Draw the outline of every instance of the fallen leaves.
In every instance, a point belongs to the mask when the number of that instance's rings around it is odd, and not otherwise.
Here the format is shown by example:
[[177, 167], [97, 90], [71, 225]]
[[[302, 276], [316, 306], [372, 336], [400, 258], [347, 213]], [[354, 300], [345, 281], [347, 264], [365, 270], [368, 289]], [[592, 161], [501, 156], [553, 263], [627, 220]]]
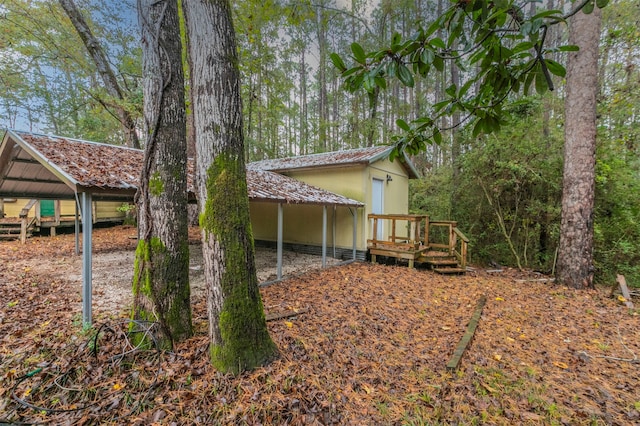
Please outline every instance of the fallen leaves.
[[[269, 322], [269, 330], [282, 356], [266, 367], [234, 377], [219, 374], [208, 363], [206, 314], [202, 299], [194, 301], [195, 337], [177, 345], [173, 353], [139, 352], [127, 354], [126, 327], [114, 323], [113, 317], [96, 317], [96, 324], [106, 323], [98, 339], [93, 339], [97, 328], [86, 333], [76, 321], [80, 312], [79, 291], [69, 281], [53, 277], [43, 265], [60, 269], [73, 254], [73, 238], [63, 236], [30, 240], [26, 246], [0, 242], [0, 300], [4, 300], [0, 315], [0, 421], [88, 424], [106, 423], [129, 424], [323, 424], [542, 423], [579, 424], [593, 421], [608, 424], [637, 424], [640, 402], [638, 364], [598, 357], [640, 354], [637, 316], [603, 291], [576, 291], [541, 282], [514, 283], [514, 278], [528, 278], [515, 271], [489, 275], [479, 272], [462, 277], [444, 277], [422, 270], [358, 263], [304, 274], [260, 290], [268, 313], [299, 312], [295, 317], [282, 317]], [[445, 367], [464, 331], [476, 301], [482, 293], [488, 296], [475, 336], [456, 373], [447, 371]], [[128, 238], [136, 230], [119, 228], [96, 229], [96, 252], [134, 248], [135, 241]], [[18, 405], [10, 395], [15, 386], [17, 395], [35, 405], [56, 410], [45, 414]], [[43, 370], [18, 384], [20, 377], [39, 368]]]

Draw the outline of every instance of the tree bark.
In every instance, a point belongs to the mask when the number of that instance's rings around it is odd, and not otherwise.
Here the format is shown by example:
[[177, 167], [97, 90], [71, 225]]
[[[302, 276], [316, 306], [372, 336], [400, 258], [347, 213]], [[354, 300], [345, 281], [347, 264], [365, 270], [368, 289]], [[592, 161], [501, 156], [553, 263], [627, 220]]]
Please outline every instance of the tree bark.
[[256, 273], [253, 240], [251, 233], [244, 153], [244, 143], [238, 62], [235, 38], [229, 2], [225, 0], [189, 0], [183, 2], [187, 26], [192, 79], [194, 120], [196, 131], [198, 194], [201, 208], [200, 221], [202, 232], [205, 279], [207, 290], [207, 303], [211, 344], [210, 353], [212, 364], [221, 371], [236, 373], [267, 363], [277, 356], [277, 350], [268, 333]]
[[319, 52], [318, 77], [318, 141], [317, 152], [326, 152], [328, 149], [328, 137], [329, 115], [327, 80], [327, 58], [329, 55], [329, 49], [327, 37], [327, 21], [326, 12], [323, 5], [317, 8], [317, 16], [316, 21]]
[[106, 102], [114, 109], [123, 128], [127, 146], [139, 149], [140, 143], [136, 132], [135, 121], [132, 116], [120, 103], [125, 100], [121, 89], [99, 41], [93, 34], [82, 14], [75, 4], [73, 0], [58, 0], [61, 6], [70, 19], [93, 61], [102, 80], [105, 88], [110, 97], [115, 98], [115, 102]]
[[182, 53], [177, 4], [169, 0], [138, 0], [138, 10], [142, 34], [144, 91], [144, 109], [146, 142], [144, 164], [137, 200], [139, 233], [140, 237], [136, 254], [133, 287], [134, 298], [133, 319], [157, 321], [160, 325], [158, 339], [163, 347], [172, 347], [172, 343], [192, 336], [192, 329], [188, 272], [189, 260], [187, 222], [187, 168], [186, 115], [184, 95], [184, 80], [181, 57]]
[[590, 15], [586, 15], [581, 11], [572, 18], [570, 24], [569, 44], [577, 45], [581, 49], [577, 52], [571, 52], [568, 60], [565, 105], [565, 136], [561, 227], [557, 269], [557, 281], [575, 288], [586, 288], [593, 287], [593, 227], [595, 180], [596, 116], [598, 85], [598, 53], [601, 19], [601, 11], [597, 6]]

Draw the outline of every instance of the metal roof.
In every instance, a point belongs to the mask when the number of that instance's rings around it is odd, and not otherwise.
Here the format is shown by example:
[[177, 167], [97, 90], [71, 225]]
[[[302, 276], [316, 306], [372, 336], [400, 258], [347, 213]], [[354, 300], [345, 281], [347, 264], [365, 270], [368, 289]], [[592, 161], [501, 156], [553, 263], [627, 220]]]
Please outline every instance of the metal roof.
[[[144, 158], [144, 151], [125, 147], [62, 137], [7, 130], [0, 146], [0, 198], [73, 198], [77, 192], [91, 192], [96, 199], [116, 199], [131, 200], [136, 192]], [[311, 204], [363, 206], [362, 203], [269, 171], [248, 169], [247, 178], [249, 197], [253, 201], [267, 201], [300, 204]], [[188, 188], [191, 195], [195, 194], [193, 180], [193, 162], [189, 161]]]
[[[388, 157], [394, 146], [373, 146], [375, 147], [360, 148], [347, 150], [274, 159], [258, 161], [250, 163], [248, 167], [251, 169], [258, 169], [279, 172], [284, 172], [292, 170], [296, 170], [329, 167], [339, 167], [353, 165], [368, 165]], [[401, 163], [406, 170], [410, 178], [419, 178], [419, 173], [406, 154], [404, 154], [398, 158]]]

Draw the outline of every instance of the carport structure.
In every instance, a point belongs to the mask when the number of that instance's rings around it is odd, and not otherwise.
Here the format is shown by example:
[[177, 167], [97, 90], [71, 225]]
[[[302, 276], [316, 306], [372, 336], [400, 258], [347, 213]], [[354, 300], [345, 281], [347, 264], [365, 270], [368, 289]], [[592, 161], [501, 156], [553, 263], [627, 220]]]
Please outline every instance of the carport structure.
[[[52, 136], [12, 130], [5, 130], [0, 147], [0, 198], [57, 199], [70, 199], [76, 201], [76, 247], [79, 246], [79, 221], [83, 223], [82, 242], [82, 277], [83, 323], [90, 326], [92, 318], [92, 202], [102, 200], [132, 202], [137, 190], [145, 151], [130, 148], [56, 136]], [[355, 209], [363, 207], [362, 203], [273, 172], [247, 169], [248, 194], [250, 201], [271, 202], [278, 204], [277, 278], [282, 279], [282, 239], [284, 223], [283, 204], [317, 205], [323, 208], [323, 245], [322, 249], [323, 267], [326, 262], [327, 206]], [[190, 202], [195, 202], [193, 163], [188, 163], [188, 189]], [[356, 241], [357, 215], [353, 213], [354, 240], [353, 259], [356, 255]]]

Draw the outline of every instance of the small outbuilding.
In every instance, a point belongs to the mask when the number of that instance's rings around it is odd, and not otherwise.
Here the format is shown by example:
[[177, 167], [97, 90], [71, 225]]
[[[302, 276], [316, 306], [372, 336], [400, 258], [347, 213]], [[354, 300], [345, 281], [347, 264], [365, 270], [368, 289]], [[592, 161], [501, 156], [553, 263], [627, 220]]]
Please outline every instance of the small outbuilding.
[[[291, 178], [361, 202], [365, 208], [357, 210], [335, 209], [328, 213], [331, 227], [328, 244], [332, 247], [334, 258], [351, 258], [351, 246], [354, 239], [347, 225], [356, 215], [357, 225], [355, 239], [358, 258], [364, 259], [367, 248], [367, 240], [373, 237], [372, 223], [367, 222], [368, 214], [407, 214], [409, 203], [409, 179], [419, 178], [419, 174], [409, 158], [404, 155], [392, 162], [388, 158], [393, 147], [387, 145], [253, 162], [248, 165], [248, 170], [263, 170], [277, 173]], [[319, 246], [322, 237], [321, 230], [312, 228], [309, 224], [318, 222], [321, 211], [309, 204], [302, 207], [284, 206], [287, 219], [283, 237], [286, 244], [300, 250], [311, 252]], [[276, 231], [273, 226], [276, 213], [274, 207], [266, 203], [254, 202], [251, 207], [254, 236], [258, 243], [276, 240]], [[378, 225], [378, 236], [388, 235], [390, 230], [384, 229], [385, 223], [381, 220]]]
[[[76, 235], [79, 235], [79, 222], [83, 224], [82, 244], [83, 248], [83, 322], [91, 323], [91, 301], [92, 227], [94, 210], [94, 201], [131, 202], [137, 190], [144, 157], [144, 151], [129, 148], [75, 139], [9, 130], [5, 130], [0, 146], [0, 199], [29, 199], [27, 212], [40, 200], [72, 200], [76, 207]], [[278, 278], [281, 278], [284, 222], [284, 206], [309, 206], [320, 213], [317, 223], [311, 216], [305, 218], [307, 229], [315, 236], [320, 228], [323, 265], [327, 252], [328, 211], [346, 209], [352, 212], [353, 220], [347, 224], [353, 235], [351, 247], [352, 257], [356, 257], [357, 210], [364, 207], [364, 203], [284, 175], [257, 168], [250, 168], [247, 172], [248, 193], [251, 204], [261, 203], [270, 205], [275, 211], [270, 229], [275, 229], [275, 240], [278, 251]], [[193, 166], [189, 163], [188, 190], [191, 201], [195, 202]], [[296, 221], [297, 217], [293, 215], [286, 220]], [[254, 230], [259, 228], [259, 224], [254, 224]], [[80, 243], [76, 240], [77, 249]]]

